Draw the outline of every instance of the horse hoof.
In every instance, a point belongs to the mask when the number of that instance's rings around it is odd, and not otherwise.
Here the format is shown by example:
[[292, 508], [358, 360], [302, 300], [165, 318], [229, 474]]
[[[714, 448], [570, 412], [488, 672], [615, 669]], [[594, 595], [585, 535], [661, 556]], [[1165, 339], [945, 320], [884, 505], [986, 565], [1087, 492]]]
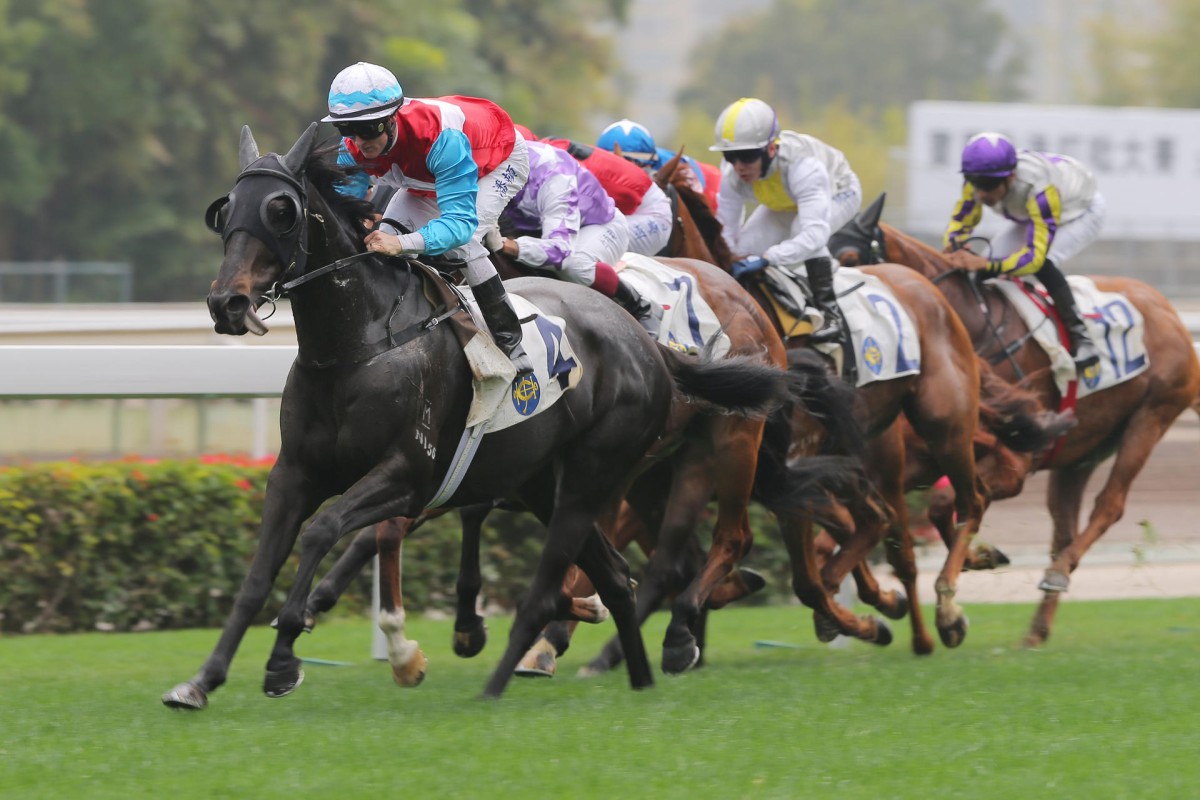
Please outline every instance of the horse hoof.
[[312, 633], [316, 623], [315, 616], [306, 611], [304, 617], [304, 621], [302, 629], [302, 633]]
[[578, 621], [590, 624], [601, 624], [609, 619], [610, 613], [600, 599], [598, 593], [585, 598], [576, 598], [573, 602], [573, 612]]
[[188, 710], [203, 710], [207, 705], [207, 694], [194, 683], [181, 683], [161, 697], [163, 704], [172, 708]]
[[744, 567], [739, 567], [737, 571], [746, 587], [748, 596], [757, 592], [764, 588], [767, 582], [764, 576], [754, 570]]
[[479, 654], [485, 647], [487, 640], [487, 626], [480, 617], [475, 626], [467, 630], [455, 630], [453, 638], [453, 648], [456, 655], [462, 658], [471, 658]]
[[407, 664], [399, 667], [392, 665], [393, 678], [396, 684], [402, 687], [414, 687], [420, 684], [426, 676], [427, 658], [421, 650], [417, 649], [414, 655]]
[[893, 634], [889, 626], [882, 619], [875, 619], [877, 627], [875, 638], [874, 636], [872, 643], [881, 646], [886, 646], [891, 644], [893, 640]]
[[960, 616], [950, 624], [943, 627], [939, 627], [939, 635], [943, 644], [949, 648], [954, 648], [960, 646], [966, 637], [969, 623], [965, 614]]
[[1047, 569], [1042, 580], [1038, 586], [1039, 590], [1054, 593], [1063, 593], [1068, 591], [1070, 580], [1068, 575], [1062, 572], [1052, 569]]
[[814, 611], [813, 616], [815, 633], [818, 640], [823, 643], [828, 643], [833, 641], [841, 632], [832, 618], [820, 612]]
[[304, 672], [299, 667], [298, 659], [295, 665], [279, 670], [267, 670], [264, 677], [263, 690], [265, 695], [272, 698], [284, 697], [292, 693], [304, 681]]
[[885, 607], [878, 610], [891, 620], [900, 620], [906, 617], [909, 611], [909, 600], [906, 594], [900, 591], [895, 591], [895, 603], [894, 607], [889, 608]]
[[664, 647], [663, 654], [662, 668], [665, 674], [680, 674], [689, 670], [698, 663], [700, 656], [700, 651], [697, 645], [693, 642], [683, 646]]
[[530, 649], [514, 670], [514, 675], [521, 677], [553, 677], [556, 671], [556, 653], [552, 645], [544, 639], [539, 639]]
[[919, 656], [926, 656], [931, 655], [934, 651], [934, 644], [931, 638], [927, 634], [923, 636], [914, 636], [912, 643], [913, 654]]

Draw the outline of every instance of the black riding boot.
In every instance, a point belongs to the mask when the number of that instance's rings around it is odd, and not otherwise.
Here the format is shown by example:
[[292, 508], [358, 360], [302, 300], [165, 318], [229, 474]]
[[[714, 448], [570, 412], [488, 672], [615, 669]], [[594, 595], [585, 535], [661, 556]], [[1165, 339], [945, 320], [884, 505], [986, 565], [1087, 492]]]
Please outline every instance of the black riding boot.
[[494, 276], [473, 287], [473, 293], [494, 341], [510, 359], [517, 371], [517, 376], [528, 375], [534, 371], [533, 363], [521, 345], [522, 333], [518, 317], [510, 304], [500, 276]]
[[1064, 280], [1060, 283], [1046, 286], [1068, 333], [1070, 353], [1074, 359], [1079, 374], [1099, 363], [1100, 355], [1089, 335], [1084, 321], [1081, 317], [1068, 283]]
[[812, 333], [810, 338], [813, 343], [823, 343], [841, 341], [845, 330], [844, 318], [836, 300], [836, 295], [833, 285], [833, 273], [832, 260], [828, 257], [817, 257], [804, 261], [814, 301], [824, 317], [824, 326]]
[[662, 308], [644, 298], [625, 281], [618, 279], [618, 286], [612, 298], [634, 317], [652, 337], [657, 340], [663, 314]]

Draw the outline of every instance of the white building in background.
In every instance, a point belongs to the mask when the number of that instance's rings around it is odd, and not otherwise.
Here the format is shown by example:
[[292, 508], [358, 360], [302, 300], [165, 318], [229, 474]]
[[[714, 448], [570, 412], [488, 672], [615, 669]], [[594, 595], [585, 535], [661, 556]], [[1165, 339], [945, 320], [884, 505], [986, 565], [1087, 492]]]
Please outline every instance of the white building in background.
[[968, 137], [981, 131], [992, 130], [1007, 134], [1018, 148], [1055, 152], [1078, 158], [1093, 171], [1108, 206], [1102, 237], [1108, 240], [1178, 242], [1200, 241], [1200, 115], [1200, 110], [941, 102], [920, 102], [910, 106], [907, 158], [907, 228], [916, 233], [933, 236], [943, 232], [951, 209], [961, 190], [960, 153]]

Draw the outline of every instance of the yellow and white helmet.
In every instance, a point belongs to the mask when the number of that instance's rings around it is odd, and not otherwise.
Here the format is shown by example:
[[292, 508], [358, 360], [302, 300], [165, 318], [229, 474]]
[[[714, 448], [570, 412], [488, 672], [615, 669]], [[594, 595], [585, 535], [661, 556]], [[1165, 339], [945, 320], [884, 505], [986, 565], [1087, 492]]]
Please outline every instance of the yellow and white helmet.
[[772, 107], [760, 99], [743, 97], [730, 105], [719, 115], [715, 127], [715, 144], [709, 147], [710, 151], [720, 152], [761, 149], [778, 136], [780, 129], [777, 117]]

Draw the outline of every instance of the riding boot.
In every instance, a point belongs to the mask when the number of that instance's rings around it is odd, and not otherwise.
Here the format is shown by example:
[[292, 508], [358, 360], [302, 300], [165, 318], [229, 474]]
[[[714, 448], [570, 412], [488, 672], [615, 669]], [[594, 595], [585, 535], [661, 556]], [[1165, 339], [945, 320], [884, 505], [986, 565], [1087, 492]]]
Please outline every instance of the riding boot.
[[1069, 350], [1080, 374], [1097, 364], [1100, 358], [1100, 354], [1087, 331], [1085, 323], [1081, 317], [1068, 283], [1064, 280], [1061, 284], [1047, 288], [1067, 332], [1069, 341]]
[[511, 360], [519, 376], [531, 374], [534, 370], [533, 363], [521, 344], [522, 333], [518, 317], [508, 300], [501, 278], [497, 275], [473, 287], [473, 293], [494, 341]]
[[663, 310], [660, 306], [645, 299], [625, 281], [618, 279], [617, 288], [612, 298], [633, 316], [652, 337], [657, 340], [663, 314]]
[[811, 334], [810, 340], [816, 344], [841, 341], [846, 328], [844, 318], [836, 300], [836, 295], [833, 285], [833, 273], [832, 260], [828, 257], [816, 257], [804, 261], [813, 299], [824, 319], [822, 327]]

